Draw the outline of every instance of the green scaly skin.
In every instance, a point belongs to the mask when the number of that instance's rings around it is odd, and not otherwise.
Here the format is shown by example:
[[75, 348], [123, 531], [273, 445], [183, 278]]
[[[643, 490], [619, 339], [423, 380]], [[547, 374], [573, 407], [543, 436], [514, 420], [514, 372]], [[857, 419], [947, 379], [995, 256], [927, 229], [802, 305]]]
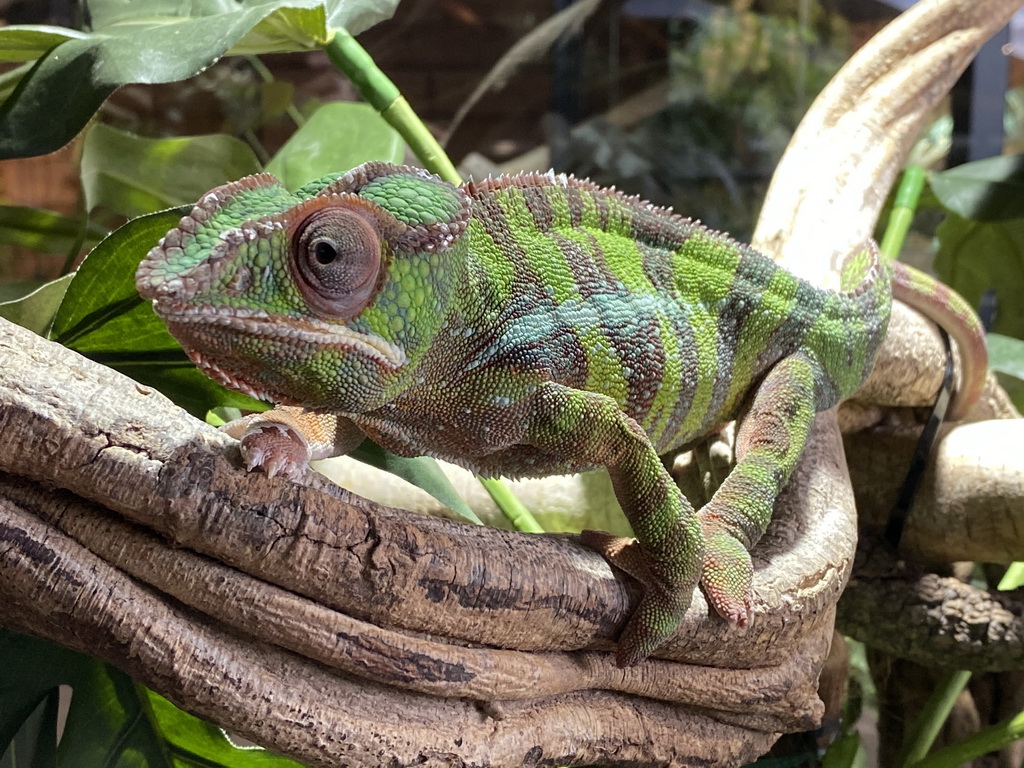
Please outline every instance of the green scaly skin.
[[[741, 243], [642, 201], [562, 175], [523, 175], [454, 187], [418, 169], [371, 163], [290, 192], [265, 173], [212, 190], [147, 256], [137, 272], [137, 284], [199, 367], [224, 384], [279, 404], [277, 409], [230, 424], [250, 467], [293, 475], [309, 460], [347, 452], [366, 435], [397, 455], [433, 455], [485, 475], [538, 476], [607, 468], [636, 540], [588, 531], [584, 539], [645, 585], [645, 593], [619, 639], [618, 664], [635, 665], [662, 645], [681, 621], [699, 580], [714, 608], [729, 621], [746, 623], [751, 609], [751, 549], [771, 520], [773, 504], [799, 459], [815, 413], [851, 394], [867, 376], [887, 327], [893, 291], [951, 324], [967, 360], [958, 408], [976, 400], [984, 377], [984, 348], [977, 320], [962, 300], [925, 275], [879, 262], [873, 243], [846, 262], [843, 293], [817, 289]], [[673, 482], [659, 457], [704, 435], [746, 411], [737, 442], [737, 467], [698, 514]]]

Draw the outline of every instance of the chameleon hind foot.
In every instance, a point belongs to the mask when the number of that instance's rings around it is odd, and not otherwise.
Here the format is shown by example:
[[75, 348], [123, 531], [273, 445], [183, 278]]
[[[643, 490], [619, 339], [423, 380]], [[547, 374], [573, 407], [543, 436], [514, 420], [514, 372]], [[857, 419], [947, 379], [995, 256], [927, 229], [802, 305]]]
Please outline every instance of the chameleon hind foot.
[[585, 545], [598, 551], [615, 566], [629, 574], [644, 586], [644, 594], [620, 635], [616, 652], [616, 665], [621, 668], [634, 666], [645, 659], [661, 646], [677, 627], [691, 604], [695, 584], [689, 578], [676, 576], [677, 569], [662, 567], [633, 539], [616, 536], [603, 531], [585, 530], [580, 537]]
[[751, 616], [753, 567], [749, 552], [744, 545], [728, 532], [705, 526], [704, 530], [706, 545], [703, 570], [700, 584], [711, 605], [723, 618], [742, 627], [748, 624]]

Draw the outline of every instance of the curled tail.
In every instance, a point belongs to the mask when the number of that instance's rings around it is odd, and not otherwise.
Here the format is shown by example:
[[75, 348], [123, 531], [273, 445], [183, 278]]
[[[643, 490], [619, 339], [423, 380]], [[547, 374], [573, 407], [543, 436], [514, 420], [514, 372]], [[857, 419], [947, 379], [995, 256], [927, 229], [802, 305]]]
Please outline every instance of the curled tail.
[[960, 353], [961, 365], [960, 384], [949, 412], [949, 420], [960, 420], [980, 397], [984, 388], [988, 369], [988, 358], [984, 330], [979, 319], [966, 300], [950, 288], [927, 274], [899, 262], [892, 262], [893, 286], [893, 297], [909, 305], [943, 328], [955, 342]]

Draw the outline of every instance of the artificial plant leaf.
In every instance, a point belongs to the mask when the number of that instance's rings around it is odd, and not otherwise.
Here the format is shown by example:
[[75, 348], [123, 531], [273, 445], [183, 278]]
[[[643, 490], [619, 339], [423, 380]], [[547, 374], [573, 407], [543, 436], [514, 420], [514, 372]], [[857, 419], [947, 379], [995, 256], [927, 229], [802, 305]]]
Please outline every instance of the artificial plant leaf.
[[261, 411], [266, 405], [217, 384], [193, 367], [148, 302], [143, 301], [136, 291], [134, 276], [139, 262], [167, 231], [175, 226], [188, 207], [155, 213], [132, 220], [111, 234], [87, 255], [69, 285], [50, 332], [52, 339], [162, 392], [191, 413], [201, 418], [213, 407], [225, 405]]
[[60, 694], [58, 689], [54, 688], [47, 692], [40, 703], [25, 719], [9, 744], [0, 743], [0, 768], [48, 768], [56, 766], [57, 722]]
[[308, 182], [333, 172], [346, 171], [364, 162], [373, 160], [399, 162], [403, 157], [404, 143], [400, 135], [370, 105], [354, 102], [333, 102], [322, 105], [284, 145], [264, 169], [277, 176], [288, 189], [295, 190]]
[[129, 766], [141, 768], [177, 768], [165, 750], [162, 738], [147, 715], [144, 689], [138, 686], [123, 672], [98, 660], [90, 659], [80, 665], [74, 682], [71, 701], [64, 730], [58, 748], [58, 764], [72, 766]]
[[217, 134], [176, 138], [148, 139], [97, 122], [87, 133], [82, 150], [81, 177], [87, 211], [102, 206], [130, 218], [175, 206], [193, 203], [213, 187], [259, 171], [259, 162], [247, 144], [229, 135]]
[[115, 88], [128, 83], [166, 83], [194, 76], [225, 54], [250, 54], [306, 50], [329, 41], [334, 27], [345, 26], [355, 34], [391, 13], [398, 1], [354, 2], [343, 0], [268, 0], [243, 4], [237, 0], [196, 0], [186, 4], [157, 0], [136, 0], [130, 3], [101, 0], [88, 4], [97, 31], [87, 34], [51, 27], [26, 26], [5, 28], [0, 35], [0, 55], [24, 60], [42, 47], [46, 35], [66, 35], [68, 39], [42, 53], [34, 66], [0, 108], [0, 159], [42, 154], [56, 150], [73, 138]]
[[987, 222], [974, 221], [950, 212], [935, 233], [939, 244], [934, 267], [942, 280], [960, 293], [975, 307], [980, 305], [984, 293], [994, 292], [997, 307], [991, 331], [1024, 339], [1024, 304], [1019, 300], [1024, 293], [1024, 218]]
[[[291, 760], [274, 754], [260, 747], [247, 748], [234, 745], [220, 728], [179, 709], [162, 696], [147, 690], [145, 694], [154, 722], [164, 741], [167, 752], [181, 765], [217, 765], [226, 768], [302, 768], [299, 764]], [[195, 761], [200, 757], [204, 762]]]
[[1011, 375], [1024, 381], [1024, 340], [1013, 338], [1001, 334], [991, 333], [986, 336], [989, 353], [989, 367], [994, 371]]
[[71, 39], [85, 39], [89, 37], [87, 33], [59, 26], [43, 25], [27, 25], [23, 26], [11, 26], [0, 28], [0, 61], [15, 62], [27, 62], [35, 60], [57, 45]]
[[79, 218], [66, 216], [47, 210], [28, 207], [0, 205], [0, 243], [27, 247], [43, 253], [67, 253], [72, 249], [78, 247], [83, 238], [96, 242], [107, 233], [102, 227], [92, 223], [86, 224]]
[[[50, 765], [73, 766], [111, 766], [143, 768], [299, 768], [297, 763], [259, 748], [236, 747], [221, 729], [181, 710], [162, 697], [133, 682], [126, 674], [107, 664], [48, 642], [0, 628], [0, 656], [8, 667], [0, 680], [0, 755], [22, 725], [33, 725], [31, 717], [42, 708], [42, 731], [49, 730], [55, 738], [55, 700], [59, 685], [69, 685], [72, 689], [65, 727], [56, 754], [56, 762], [16, 762], [16, 768]], [[50, 721], [47, 707], [51, 707], [54, 717]]]
[[986, 336], [989, 355], [989, 363], [991, 370], [995, 372], [999, 381], [1018, 409], [1024, 408], [1024, 341], [1000, 334], [991, 333]]
[[963, 218], [987, 222], [1024, 217], [1024, 155], [994, 157], [964, 164], [939, 173], [931, 174], [930, 187], [943, 206]]
[[40, 335], [46, 334], [64, 297], [73, 275], [66, 275], [58, 279], [45, 284], [17, 299], [0, 303], [0, 316], [16, 324], [26, 328]]
[[424, 456], [409, 458], [397, 456], [385, 450], [370, 440], [366, 440], [351, 453], [352, 457], [395, 475], [425, 491], [468, 522], [481, 525], [482, 521], [477, 516], [460, 496], [433, 458]]

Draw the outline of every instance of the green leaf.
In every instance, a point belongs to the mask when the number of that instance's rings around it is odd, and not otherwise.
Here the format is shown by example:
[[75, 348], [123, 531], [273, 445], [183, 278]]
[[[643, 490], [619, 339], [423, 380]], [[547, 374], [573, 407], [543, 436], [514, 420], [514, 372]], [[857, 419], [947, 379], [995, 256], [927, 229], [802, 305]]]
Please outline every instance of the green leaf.
[[71, 39], [85, 39], [89, 37], [88, 33], [57, 26], [39, 25], [11, 26], [0, 28], [0, 61], [16, 62], [26, 62], [35, 60], [57, 45]]
[[936, 231], [939, 245], [934, 266], [941, 279], [960, 293], [974, 306], [979, 306], [984, 293], [993, 290], [996, 300], [996, 311], [992, 331], [1017, 338], [1024, 338], [1024, 304], [1019, 300], [1024, 293], [1024, 219], [1012, 219], [993, 222], [977, 222], [950, 212]]
[[66, 253], [79, 246], [83, 235], [88, 239], [95, 241], [103, 237], [107, 232], [101, 227], [91, 223], [86, 226], [80, 218], [64, 216], [51, 211], [28, 207], [0, 205], [0, 242], [29, 248], [45, 253]]
[[162, 739], [149, 718], [143, 693], [127, 675], [113, 667], [97, 660], [90, 659], [82, 663], [73, 683], [72, 703], [58, 748], [58, 758], [61, 765], [103, 766], [110, 765], [137, 766], [141, 768], [176, 768], [162, 745]]
[[59, 689], [51, 689], [21, 725], [5, 752], [4, 745], [0, 742], [0, 768], [39, 768], [56, 766], [57, 720], [59, 701]]
[[101, 205], [130, 218], [174, 206], [193, 203], [211, 188], [258, 171], [259, 163], [249, 146], [234, 137], [222, 134], [160, 139], [143, 138], [97, 122], [89, 131], [84, 142], [81, 164], [81, 176], [87, 211]]
[[174, 758], [176, 763], [191, 766], [197, 764], [196, 757], [226, 768], [301, 768], [300, 764], [257, 747], [248, 748], [235, 746], [220, 728], [193, 716], [179, 709], [166, 699], [150, 690], [145, 692], [153, 719], [166, 744], [167, 751]]
[[[65, 766], [110, 766], [148, 768], [185, 768], [195, 766], [233, 768], [299, 768], [297, 763], [259, 748], [235, 747], [220, 729], [177, 708], [166, 699], [134, 683], [126, 674], [109, 665], [45, 641], [0, 628], [0, 658], [5, 659], [5, 673], [0, 679], [0, 754], [23, 725], [35, 726], [30, 720], [39, 707], [43, 706], [40, 733], [56, 740], [56, 695], [59, 685], [73, 688], [66, 723], [57, 752], [57, 764]], [[17, 768], [31, 764], [18, 760]], [[36, 762], [32, 766], [56, 763]]]
[[1024, 561], [1017, 561], [1009, 565], [998, 586], [999, 591], [1011, 591], [1019, 588], [1024, 587]]
[[403, 157], [404, 143], [398, 133], [368, 104], [350, 102], [335, 102], [322, 105], [284, 145], [266, 167], [267, 171], [278, 177], [288, 189], [294, 190], [306, 183], [332, 172], [346, 171], [364, 162], [373, 160], [399, 162]]
[[85, 258], [70, 284], [55, 317], [50, 337], [62, 344], [162, 392], [191, 413], [201, 418], [213, 407], [223, 405], [261, 411], [266, 406], [254, 399], [220, 386], [194, 368], [148, 302], [144, 302], [136, 292], [134, 277], [138, 264], [148, 251], [189, 209], [185, 208], [155, 213], [132, 220], [107, 237]]
[[[17, 26], [0, 29], [0, 58], [23, 61], [39, 56], [36, 64], [0, 108], [0, 159], [43, 154], [60, 148], [76, 135], [115, 88], [128, 83], [165, 83], [192, 77], [226, 54], [251, 54], [307, 50], [328, 41], [335, 26], [344, 26], [356, 33], [392, 13], [397, 0], [371, 2], [344, 0], [269, 0], [244, 4], [231, 0], [195, 0], [185, 4], [168, 0], [141, 0], [130, 3], [102, 0], [88, 4], [96, 30], [88, 35], [55, 27]], [[179, 12], [187, 7], [188, 16]]]
[[932, 174], [930, 181], [931, 187], [943, 206], [961, 217], [978, 221], [991, 222], [1024, 217], [1024, 155], [994, 157], [961, 165], [940, 173]]
[[45, 335], [51, 324], [58, 308], [74, 275], [67, 275], [43, 285], [18, 299], [0, 303], [0, 316], [40, 335]]
[[990, 368], [995, 372], [999, 382], [1019, 410], [1024, 409], [1024, 341], [999, 334], [991, 333], [986, 336], [989, 355]]
[[395, 475], [425, 491], [467, 521], [479, 525], [483, 523], [459, 495], [433, 458], [429, 457], [406, 458], [397, 456], [385, 450], [372, 441], [367, 439], [356, 449], [350, 455], [354, 458]]
[[1013, 376], [1024, 381], [1024, 341], [995, 333], [989, 333], [986, 338], [989, 354], [989, 365], [992, 370]]
[[[32, 68], [32, 63], [25, 63], [0, 75], [0, 105], [10, 97], [22, 79]], [[3, 28], [0, 28], [1, 33]]]
[[[0, 656], [5, 662], [4, 674], [0, 679], [0, 745], [6, 745], [19, 727], [44, 698], [55, 694], [61, 684], [72, 686], [73, 693], [66, 723], [57, 752], [59, 763], [65, 765], [120, 765], [166, 766], [147, 720], [141, 713], [141, 703], [129, 678], [117, 670], [89, 657], [54, 645], [48, 642], [0, 628]], [[118, 763], [119, 759], [133, 752], [136, 759], [129, 763]]]

